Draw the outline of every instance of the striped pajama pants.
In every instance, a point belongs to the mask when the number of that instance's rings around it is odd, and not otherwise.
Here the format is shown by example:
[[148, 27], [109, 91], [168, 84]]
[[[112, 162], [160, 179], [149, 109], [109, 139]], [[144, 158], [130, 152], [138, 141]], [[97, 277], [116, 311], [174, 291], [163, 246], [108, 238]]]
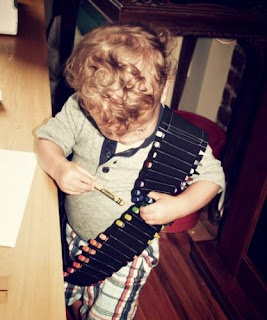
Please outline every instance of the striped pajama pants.
[[[82, 305], [80, 312], [83, 320], [124, 320], [133, 319], [137, 310], [139, 293], [144, 285], [151, 270], [158, 263], [159, 253], [158, 240], [154, 239], [151, 244], [143, 251], [141, 255], [137, 257], [132, 261], [101, 283], [86, 287], [82, 287], [65, 282], [65, 293], [66, 303], [69, 307], [77, 300], [82, 300]], [[79, 253], [80, 246], [88, 244], [83, 240], [67, 224], [67, 240], [69, 247], [70, 256], [73, 260], [75, 255]]]

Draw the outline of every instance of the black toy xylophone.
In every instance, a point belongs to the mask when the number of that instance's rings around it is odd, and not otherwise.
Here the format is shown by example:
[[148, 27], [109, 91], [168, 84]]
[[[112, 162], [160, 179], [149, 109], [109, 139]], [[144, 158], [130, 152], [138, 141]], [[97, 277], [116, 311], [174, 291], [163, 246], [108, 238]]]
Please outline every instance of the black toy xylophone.
[[93, 241], [88, 241], [89, 252], [82, 249], [81, 255], [86, 258], [86, 262], [81, 262], [77, 256], [78, 267], [76, 262], [71, 262], [66, 266], [66, 270], [70, 265], [74, 272], [69, 274], [65, 277], [65, 281], [82, 286], [88, 286], [102, 281], [124, 266], [136, 256], [140, 255], [152, 239], [157, 236], [162, 227], [161, 225], [150, 225], [146, 224], [139, 214], [140, 207], [150, 204], [153, 200], [146, 195], [152, 190], [165, 193], [172, 195], [177, 195], [188, 186], [192, 174], [197, 173], [197, 168], [203, 155], [207, 145], [207, 134], [200, 129], [187, 122], [168, 108], [165, 107], [159, 127], [152, 147], [136, 181], [132, 194], [132, 199], [133, 205], [121, 215], [120, 219], [116, 220], [113, 224]]

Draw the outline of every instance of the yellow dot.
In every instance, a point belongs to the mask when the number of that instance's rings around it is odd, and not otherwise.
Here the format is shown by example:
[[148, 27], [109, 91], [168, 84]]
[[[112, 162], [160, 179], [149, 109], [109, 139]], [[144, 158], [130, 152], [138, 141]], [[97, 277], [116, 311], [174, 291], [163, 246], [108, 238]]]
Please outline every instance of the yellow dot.
[[120, 220], [117, 220], [116, 223], [116, 225], [122, 228], [123, 228], [125, 224]]
[[127, 221], [131, 221], [132, 220], [132, 216], [129, 214], [125, 214], [125, 216], [124, 216]]
[[154, 239], [155, 238], [159, 239], [160, 237], [159, 233], [156, 232], [154, 235]]

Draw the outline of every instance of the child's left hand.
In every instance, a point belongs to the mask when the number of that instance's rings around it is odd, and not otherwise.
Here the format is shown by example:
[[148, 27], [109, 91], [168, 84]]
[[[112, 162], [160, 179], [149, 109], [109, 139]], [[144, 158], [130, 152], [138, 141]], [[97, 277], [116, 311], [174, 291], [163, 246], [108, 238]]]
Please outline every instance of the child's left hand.
[[181, 218], [202, 208], [217, 194], [220, 188], [217, 184], [209, 181], [197, 181], [191, 185], [184, 191], [178, 195], [174, 196], [152, 191], [147, 195], [155, 200], [155, 203], [140, 208], [140, 214], [147, 224], [165, 224], [169, 223], [178, 218]]
[[151, 192], [147, 195], [155, 200], [155, 203], [140, 208], [140, 214], [147, 224], [153, 225], [157, 225], [166, 224], [171, 222], [177, 218], [178, 216], [182, 217], [183, 211], [183, 204], [179, 205], [180, 202], [178, 196], [173, 196], [157, 192]]

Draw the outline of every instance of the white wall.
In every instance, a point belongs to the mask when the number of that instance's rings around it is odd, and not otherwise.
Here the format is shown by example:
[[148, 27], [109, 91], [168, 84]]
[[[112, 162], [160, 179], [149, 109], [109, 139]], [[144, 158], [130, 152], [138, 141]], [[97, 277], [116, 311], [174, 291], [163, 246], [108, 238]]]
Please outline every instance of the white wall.
[[[175, 48], [172, 53], [173, 64], [174, 63], [176, 67], [178, 64], [181, 49], [183, 38], [184, 37], [175, 37]], [[172, 97], [175, 81], [175, 75], [170, 79], [169, 84], [169, 86], [167, 92], [167, 96], [164, 102], [166, 105], [170, 107], [171, 103]]]
[[198, 103], [201, 92], [203, 80], [208, 61], [208, 57], [211, 45], [212, 40], [208, 38], [202, 38], [197, 41], [196, 45], [190, 66], [188, 72], [186, 81], [183, 93], [181, 97], [180, 106], [179, 104], [179, 109], [189, 111], [195, 113], [197, 108]]
[[214, 121], [216, 120], [217, 112], [221, 102], [222, 94], [227, 78], [233, 52], [235, 45], [235, 41], [225, 44], [222, 43], [215, 39], [209, 38], [199, 38], [197, 42], [184, 89], [180, 102], [179, 109], [196, 113], [210, 119], [210, 120]]

